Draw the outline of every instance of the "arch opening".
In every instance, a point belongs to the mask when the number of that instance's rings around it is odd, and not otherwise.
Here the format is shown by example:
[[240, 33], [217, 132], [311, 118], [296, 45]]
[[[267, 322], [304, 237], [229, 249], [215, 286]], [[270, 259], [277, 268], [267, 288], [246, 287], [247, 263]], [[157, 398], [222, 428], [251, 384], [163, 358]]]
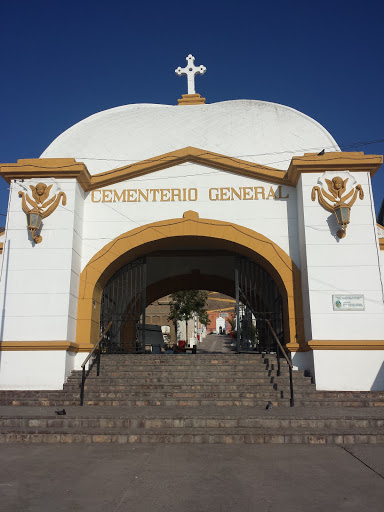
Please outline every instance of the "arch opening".
[[123, 274], [125, 266], [141, 259], [145, 261], [146, 285], [140, 296], [141, 310], [156, 299], [177, 290], [192, 289], [213, 290], [234, 297], [236, 293], [235, 262], [240, 258], [262, 271], [274, 285], [281, 299], [283, 341], [289, 350], [304, 349], [300, 273], [296, 266], [285, 252], [269, 239], [251, 230], [226, 222], [203, 219], [185, 214], [183, 219], [173, 219], [152, 224], [133, 230], [118, 237], [95, 255], [82, 272], [80, 282], [77, 341], [83, 351], [89, 350], [98, 338], [100, 331], [101, 304], [104, 290], [119, 272]]
[[[238, 336], [237, 351], [270, 351], [273, 345], [270, 331], [264, 321], [269, 320], [280, 339], [284, 344], [283, 300], [278, 288], [269, 273], [258, 264], [247, 258], [225, 251], [207, 251], [191, 250], [157, 251], [124, 266], [109, 281], [102, 292], [100, 322], [102, 332], [112, 320], [112, 326], [108, 335], [108, 352], [138, 353], [148, 351], [149, 346], [161, 344], [152, 331], [156, 330], [147, 323], [146, 309], [155, 299], [178, 291], [201, 290], [215, 290], [235, 298], [235, 330], [239, 332]], [[183, 343], [188, 344], [189, 338], [186, 328]], [[196, 341], [196, 331], [191, 342]]]

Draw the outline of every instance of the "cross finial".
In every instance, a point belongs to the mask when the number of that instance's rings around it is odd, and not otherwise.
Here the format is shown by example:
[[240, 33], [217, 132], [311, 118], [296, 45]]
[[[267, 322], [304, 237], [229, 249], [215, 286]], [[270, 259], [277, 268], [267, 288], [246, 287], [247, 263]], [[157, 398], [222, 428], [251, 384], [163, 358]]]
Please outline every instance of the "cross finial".
[[185, 74], [187, 75], [188, 85], [188, 94], [195, 94], [195, 75], [198, 73], [203, 75], [206, 71], [206, 67], [202, 65], [196, 67], [194, 64], [195, 59], [193, 55], [189, 54], [186, 59], [187, 61], [187, 66], [184, 68], [178, 67], [174, 72], [179, 76]]

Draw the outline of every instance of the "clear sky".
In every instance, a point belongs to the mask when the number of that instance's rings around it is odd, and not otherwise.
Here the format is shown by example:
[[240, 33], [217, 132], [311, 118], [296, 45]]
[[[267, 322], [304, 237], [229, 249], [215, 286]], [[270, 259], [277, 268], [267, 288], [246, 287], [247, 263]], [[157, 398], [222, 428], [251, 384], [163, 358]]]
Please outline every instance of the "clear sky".
[[[186, 90], [186, 78], [175, 76], [174, 68], [185, 65], [185, 56], [191, 52], [196, 58], [196, 64], [207, 66], [207, 74], [196, 78], [197, 90], [210, 102], [234, 99], [257, 99], [288, 105], [312, 117], [323, 125], [345, 151], [361, 151], [372, 154], [384, 154], [384, 142], [369, 144], [362, 143], [384, 139], [384, 102], [383, 98], [384, 60], [384, 4], [380, 1], [264, 1], [253, 0], [190, 2], [158, 1], [135, 2], [124, 0], [2, 0], [0, 8], [1, 29], [0, 34], [1, 75], [0, 86], [1, 117], [0, 162], [15, 162], [20, 158], [37, 158], [56, 137], [73, 124], [98, 111], [130, 103], [154, 103], [175, 104]], [[382, 168], [372, 180], [377, 211], [384, 196], [384, 172]], [[5, 214], [7, 207], [7, 183], [0, 181], [0, 213]], [[2, 215], [0, 226], [6, 222]]]

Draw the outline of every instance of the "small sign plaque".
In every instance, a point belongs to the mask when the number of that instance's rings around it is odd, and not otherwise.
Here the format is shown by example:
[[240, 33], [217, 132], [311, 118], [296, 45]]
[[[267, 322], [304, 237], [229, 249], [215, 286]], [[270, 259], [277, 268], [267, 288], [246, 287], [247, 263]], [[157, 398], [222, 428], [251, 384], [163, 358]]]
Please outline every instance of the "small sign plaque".
[[333, 311], [361, 311], [365, 310], [364, 295], [333, 295]]

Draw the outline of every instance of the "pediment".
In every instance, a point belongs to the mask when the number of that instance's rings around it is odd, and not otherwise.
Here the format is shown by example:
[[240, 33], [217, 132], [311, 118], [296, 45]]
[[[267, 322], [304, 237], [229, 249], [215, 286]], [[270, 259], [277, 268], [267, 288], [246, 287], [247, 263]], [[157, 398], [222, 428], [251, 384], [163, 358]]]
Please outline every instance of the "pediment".
[[279, 184], [287, 184], [286, 171], [273, 168], [196, 148], [192, 147], [187, 147], [169, 153], [92, 176], [90, 189], [99, 188], [135, 178], [184, 163], [195, 163], [219, 170], [226, 171], [239, 175], [267, 181]]
[[309, 154], [299, 157], [293, 157], [288, 170], [286, 171], [193, 147], [186, 147], [168, 153], [120, 167], [91, 176], [84, 163], [78, 162], [73, 158], [21, 159], [15, 164], [1, 164], [0, 169], [0, 174], [8, 183], [12, 179], [25, 179], [51, 177], [60, 178], [76, 178], [85, 191], [101, 188], [139, 177], [188, 162], [192, 162], [212, 168], [281, 185], [296, 186], [299, 176], [303, 172], [322, 172], [326, 170], [334, 170], [349, 169], [354, 172], [359, 171], [370, 172], [372, 177], [382, 163], [382, 157], [375, 155], [365, 155], [361, 153], [352, 153], [334, 152], [323, 155]]

